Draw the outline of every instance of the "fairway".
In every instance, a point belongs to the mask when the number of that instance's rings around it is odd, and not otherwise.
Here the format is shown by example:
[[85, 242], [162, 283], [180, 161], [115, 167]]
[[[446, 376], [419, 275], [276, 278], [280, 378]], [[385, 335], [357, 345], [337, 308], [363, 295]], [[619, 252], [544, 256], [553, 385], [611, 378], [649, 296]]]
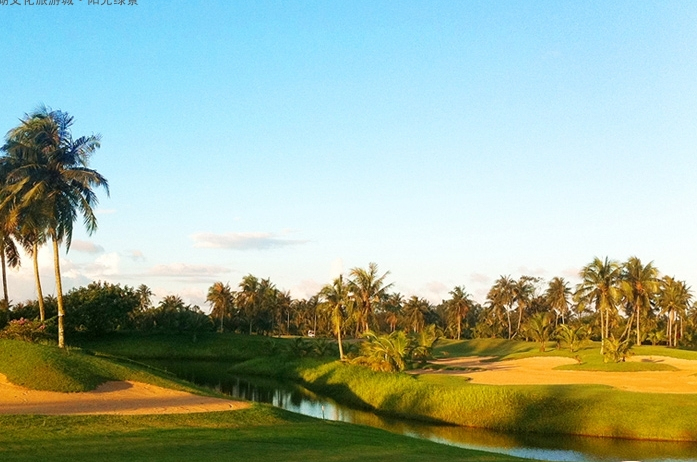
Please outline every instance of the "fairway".
[[647, 393], [697, 393], [697, 361], [661, 356], [634, 356], [627, 361], [653, 365], [665, 366], [667, 370], [633, 371], [625, 372], [576, 370], [560, 367], [576, 365], [577, 361], [571, 358], [555, 356], [533, 357], [492, 362], [492, 357], [471, 356], [433, 361], [433, 365], [441, 367], [434, 370], [421, 370], [416, 372], [423, 374], [431, 374], [460, 376], [468, 379], [473, 383], [493, 385], [560, 385], [583, 384], [607, 385], [620, 390]]

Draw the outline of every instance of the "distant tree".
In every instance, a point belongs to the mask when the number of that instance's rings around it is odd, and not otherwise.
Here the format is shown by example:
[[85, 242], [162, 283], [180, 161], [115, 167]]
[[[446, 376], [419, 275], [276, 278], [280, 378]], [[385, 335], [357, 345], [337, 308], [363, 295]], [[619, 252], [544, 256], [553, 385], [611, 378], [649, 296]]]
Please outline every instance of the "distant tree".
[[135, 291], [131, 287], [111, 284], [107, 282], [92, 282], [87, 286], [71, 290], [65, 297], [65, 307], [71, 312], [71, 316], [66, 320], [66, 331], [77, 332], [93, 336], [99, 336], [106, 333], [129, 328], [132, 314], [138, 310], [140, 300]]
[[220, 321], [218, 332], [222, 333], [224, 330], [224, 320], [226, 316], [228, 316], [232, 308], [233, 302], [233, 294], [228, 284], [224, 284], [221, 282], [215, 282], [208, 290], [206, 301], [211, 304], [212, 308], [211, 317], [217, 317]]
[[450, 292], [451, 298], [446, 301], [448, 310], [455, 322], [456, 330], [456, 338], [461, 340], [461, 334], [462, 322], [467, 316], [474, 302], [471, 299], [471, 295], [465, 291], [464, 286], [457, 286]]
[[375, 306], [381, 302], [386, 296], [387, 291], [393, 284], [385, 284], [385, 279], [389, 274], [389, 270], [379, 277], [377, 264], [370, 262], [367, 269], [357, 267], [350, 270], [350, 280], [349, 284], [355, 298], [358, 312], [357, 329], [361, 329], [363, 333], [369, 332], [369, 322], [372, 317]]
[[570, 310], [569, 311], [570, 300], [572, 296], [572, 291], [567, 281], [560, 277], [554, 277], [549, 283], [545, 295], [546, 301], [550, 308], [554, 310], [558, 318], [560, 316], [563, 324], [565, 324]]
[[494, 282], [494, 284], [488, 293], [487, 298], [492, 314], [500, 315], [500, 313], [505, 313], [508, 327], [508, 337], [510, 340], [513, 336], [511, 318], [511, 312], [516, 299], [516, 294], [515, 281], [508, 276], [502, 276]]
[[334, 327], [334, 332], [337, 338], [337, 342], [339, 350], [340, 359], [344, 361], [344, 354], [341, 334], [343, 325], [343, 321], [346, 316], [349, 304], [353, 303], [350, 297], [348, 284], [344, 282], [342, 274], [330, 284], [324, 286], [320, 292], [321, 299], [330, 309]]
[[604, 354], [605, 341], [609, 336], [611, 315], [616, 314], [616, 307], [620, 296], [618, 286], [621, 274], [619, 264], [615, 261], [611, 261], [606, 257], [604, 261], [596, 257], [590, 264], [583, 267], [580, 273], [582, 281], [577, 287], [574, 297], [582, 306], [594, 306], [599, 315], [601, 338], [601, 354]]
[[642, 342], [641, 319], [648, 316], [651, 308], [652, 301], [658, 290], [658, 270], [650, 263], [643, 265], [640, 259], [636, 257], [632, 257], [622, 266], [620, 287], [629, 304], [632, 308], [636, 324], [636, 344], [640, 346]]

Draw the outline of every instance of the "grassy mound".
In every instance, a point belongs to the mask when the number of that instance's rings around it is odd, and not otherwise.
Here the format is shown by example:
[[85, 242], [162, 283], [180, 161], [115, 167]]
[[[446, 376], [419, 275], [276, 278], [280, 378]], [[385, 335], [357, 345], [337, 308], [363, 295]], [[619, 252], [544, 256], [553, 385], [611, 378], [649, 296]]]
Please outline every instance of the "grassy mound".
[[109, 359], [85, 353], [75, 349], [60, 349], [56, 347], [11, 340], [0, 340], [0, 373], [4, 374], [10, 382], [31, 389], [64, 392], [79, 392], [92, 390], [102, 383], [113, 380], [133, 380], [179, 390], [201, 392], [201, 390], [160, 372], [130, 363], [119, 363]]
[[622, 392], [607, 386], [570, 385], [500, 386], [472, 384], [455, 378], [445, 379], [427, 375], [417, 377], [405, 374], [377, 373], [364, 368], [335, 362], [322, 363], [305, 360], [292, 362], [282, 358], [258, 358], [232, 367], [231, 372], [237, 373], [267, 375], [300, 381], [313, 391], [333, 398], [340, 402], [374, 410], [379, 413], [414, 419], [446, 422], [452, 424], [514, 432], [550, 433], [643, 439], [697, 441], [697, 429], [693, 424], [697, 414], [697, 396]]

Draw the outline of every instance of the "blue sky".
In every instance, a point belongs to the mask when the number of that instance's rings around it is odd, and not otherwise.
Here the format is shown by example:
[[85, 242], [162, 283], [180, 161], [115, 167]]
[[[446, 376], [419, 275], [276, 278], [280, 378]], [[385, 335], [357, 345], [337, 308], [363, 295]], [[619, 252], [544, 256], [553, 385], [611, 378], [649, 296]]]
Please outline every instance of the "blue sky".
[[[75, 116], [74, 134], [102, 133], [103, 143], [91, 164], [110, 181], [111, 197], [100, 194], [99, 229], [92, 237], [78, 229], [73, 247], [63, 258], [65, 285], [71, 287], [96, 279], [135, 286], [145, 282], [159, 295], [177, 294], [204, 307], [206, 289], [217, 280], [235, 285], [248, 273], [268, 278], [297, 297], [309, 296], [342, 271], [376, 262], [400, 292], [440, 301], [456, 285], [464, 285], [480, 302], [499, 275], [563, 276], [570, 279], [595, 256], [624, 260], [633, 254], [688, 283], [697, 284], [695, 228], [697, 224], [697, 5], [693, 2], [446, 2], [307, 1], [299, 2], [138, 0], [138, 6], [87, 5], [87, 0], [74, 0], [74, 6], [0, 6], [0, 58], [0, 132], [7, 132], [26, 113], [42, 103]], [[17, 302], [34, 296], [29, 260], [9, 277], [11, 298]], [[54, 287], [49, 249], [41, 258], [45, 290]]]

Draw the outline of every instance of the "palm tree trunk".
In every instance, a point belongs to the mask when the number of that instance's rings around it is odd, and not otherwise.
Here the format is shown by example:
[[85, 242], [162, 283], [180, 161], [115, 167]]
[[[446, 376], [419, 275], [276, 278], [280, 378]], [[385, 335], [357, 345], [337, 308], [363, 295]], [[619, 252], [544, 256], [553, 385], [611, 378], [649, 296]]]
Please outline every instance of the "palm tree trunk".
[[58, 241], [54, 235], [53, 240], [54, 263], [56, 283], [56, 291], [58, 311], [58, 344], [59, 348], [65, 348], [64, 329], [64, 318], [65, 314], [63, 302], [61, 276], [59, 258], [59, 250]]
[[641, 313], [639, 304], [635, 307], [636, 315], [636, 344], [637, 346], [641, 345], [640, 326], [640, 317]]
[[507, 309], [506, 312], [507, 312], [508, 328], [508, 339], [511, 339], [512, 332], [511, 331], [512, 327], [511, 325], [510, 310]]
[[45, 322], [45, 309], [40, 278], [39, 274], [38, 259], [38, 243], [34, 241], [33, 246], [33, 261], [35, 277], [36, 281], [38, 306], [39, 304], [40, 318], [41, 322]]
[[461, 320], [460, 316], [457, 316], [457, 339], [460, 340], [461, 338]]
[[2, 269], [2, 277], [4, 296], [5, 305], [9, 310], [9, 299], [7, 287], [6, 266], [6, 260], [4, 248], [0, 252], [0, 257]]
[[605, 336], [603, 312], [602, 305], [599, 310], [600, 316], [600, 320], [601, 340], [601, 345], [600, 354], [604, 356]]

